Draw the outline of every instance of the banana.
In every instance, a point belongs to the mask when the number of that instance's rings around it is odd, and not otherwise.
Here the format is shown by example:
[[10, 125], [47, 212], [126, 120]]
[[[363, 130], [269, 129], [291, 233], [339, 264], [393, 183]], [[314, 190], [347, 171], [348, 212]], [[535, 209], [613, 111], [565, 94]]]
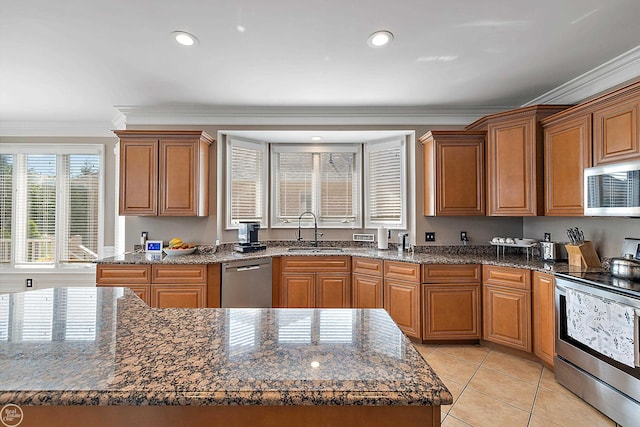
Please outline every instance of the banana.
[[179, 246], [182, 244], [182, 240], [179, 238], [175, 237], [169, 241], [169, 247], [172, 247]]

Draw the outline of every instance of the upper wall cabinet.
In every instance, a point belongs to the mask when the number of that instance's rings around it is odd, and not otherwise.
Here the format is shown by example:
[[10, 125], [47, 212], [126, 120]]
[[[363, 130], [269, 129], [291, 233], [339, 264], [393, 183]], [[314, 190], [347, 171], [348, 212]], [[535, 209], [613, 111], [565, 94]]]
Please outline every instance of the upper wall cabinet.
[[424, 164], [424, 216], [440, 215], [461, 216], [485, 215], [484, 147], [486, 132], [482, 131], [431, 131], [419, 138], [423, 146]]
[[487, 116], [469, 125], [467, 130], [487, 130], [487, 216], [531, 216], [542, 215], [544, 211], [543, 196], [543, 140], [542, 129], [539, 122], [542, 118], [558, 112], [568, 107], [563, 105], [538, 105], [540, 106], [527, 107]]
[[120, 184], [119, 207], [120, 215], [155, 216], [207, 216], [209, 212], [208, 196], [209, 190], [209, 149], [214, 140], [203, 131], [165, 131], [126, 130], [114, 132], [120, 139]]
[[626, 93], [624, 97], [611, 96], [610, 101], [593, 111], [593, 162], [595, 166], [614, 162], [640, 159], [639, 129], [638, 125], [640, 105], [640, 92], [637, 88]]
[[568, 114], [560, 113], [543, 120], [544, 136], [544, 177], [545, 199], [545, 216], [584, 216], [584, 182], [583, 173], [584, 169], [591, 166], [592, 140], [591, 142], [592, 128], [591, 114], [582, 110]]

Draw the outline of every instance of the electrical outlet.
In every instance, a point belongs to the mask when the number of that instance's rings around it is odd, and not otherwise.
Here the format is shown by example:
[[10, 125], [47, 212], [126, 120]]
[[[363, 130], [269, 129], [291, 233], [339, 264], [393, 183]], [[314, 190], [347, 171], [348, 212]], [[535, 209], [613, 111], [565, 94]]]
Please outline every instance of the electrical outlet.
[[465, 231], [461, 231], [460, 236], [461, 241], [468, 241], [467, 232]]
[[33, 287], [33, 279], [29, 278], [28, 277], [25, 281], [25, 285], [28, 289], [29, 288]]
[[545, 234], [544, 232], [544, 239], [542, 239], [546, 242], [550, 242], [551, 240], [551, 234], [546, 232]]
[[435, 240], [435, 232], [425, 232], [425, 241], [430, 242], [434, 242]]

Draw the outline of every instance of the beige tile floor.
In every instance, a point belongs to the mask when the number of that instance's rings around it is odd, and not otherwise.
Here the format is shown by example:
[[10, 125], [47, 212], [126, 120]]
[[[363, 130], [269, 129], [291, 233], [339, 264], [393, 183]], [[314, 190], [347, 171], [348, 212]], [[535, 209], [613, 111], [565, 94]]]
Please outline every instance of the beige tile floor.
[[580, 399], [555, 381], [553, 372], [539, 363], [483, 346], [415, 345], [450, 390], [454, 399], [453, 405], [442, 406], [442, 426], [450, 427], [467, 426], [503, 426], [507, 427], [576, 426], [617, 426], [614, 422]]

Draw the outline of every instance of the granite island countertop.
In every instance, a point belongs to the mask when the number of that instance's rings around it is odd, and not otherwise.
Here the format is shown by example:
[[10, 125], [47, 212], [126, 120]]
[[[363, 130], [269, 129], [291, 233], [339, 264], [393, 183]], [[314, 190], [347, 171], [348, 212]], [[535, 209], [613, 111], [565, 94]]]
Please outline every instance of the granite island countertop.
[[97, 264], [211, 264], [268, 257], [289, 256], [333, 256], [342, 255], [425, 264], [477, 264], [530, 269], [554, 274], [576, 270], [565, 262], [556, 262], [542, 261], [538, 256], [526, 256], [522, 254], [510, 254], [498, 256], [494, 247], [483, 247], [469, 248], [462, 246], [432, 247], [430, 252], [421, 251], [400, 253], [395, 249], [379, 250], [374, 248], [352, 247], [339, 247], [337, 251], [327, 250], [317, 252], [289, 251], [287, 247], [279, 246], [269, 247], [265, 250], [249, 253], [240, 253], [229, 250], [219, 250], [214, 253], [197, 253], [189, 255], [148, 257], [144, 252], [122, 254], [112, 257], [96, 260]]
[[35, 405], [314, 405], [425, 406], [452, 404], [452, 395], [427, 363], [383, 309], [150, 309], [127, 288], [52, 288], [43, 290], [0, 295], [0, 304], [10, 312], [6, 336], [0, 339], [0, 404]]

